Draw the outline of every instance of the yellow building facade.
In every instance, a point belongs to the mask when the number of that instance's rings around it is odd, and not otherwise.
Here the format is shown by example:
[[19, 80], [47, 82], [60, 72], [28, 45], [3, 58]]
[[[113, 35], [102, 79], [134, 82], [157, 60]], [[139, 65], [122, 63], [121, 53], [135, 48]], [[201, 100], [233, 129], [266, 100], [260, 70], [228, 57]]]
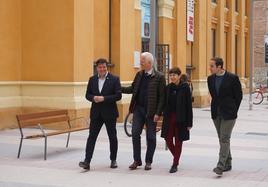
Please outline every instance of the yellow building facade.
[[[138, 69], [133, 66], [135, 53], [141, 52], [142, 36], [141, 29], [142, 13], [140, 0], [12, 0], [0, 0], [0, 129], [17, 127], [15, 114], [50, 110], [62, 108], [70, 110], [70, 117], [87, 116], [91, 104], [84, 97], [89, 76], [92, 76], [94, 71], [93, 62], [100, 57], [110, 59], [113, 65], [109, 70], [114, 74], [120, 77], [123, 86], [131, 83]], [[247, 78], [249, 74], [249, 0], [195, 0], [194, 9], [194, 42], [186, 41], [187, 0], [157, 0], [158, 43], [167, 44], [170, 46], [171, 65], [180, 67], [184, 73], [187, 66], [191, 68], [191, 78], [194, 88], [193, 94], [195, 98], [194, 106], [200, 107], [209, 105], [209, 97], [206, 80], [209, 74], [208, 65], [210, 58], [217, 55], [224, 59], [227, 70], [238, 74], [245, 89], [247, 84]], [[122, 122], [124, 117], [127, 113], [130, 100], [130, 95], [124, 95], [122, 100], [118, 103], [120, 114], [118, 121]]]

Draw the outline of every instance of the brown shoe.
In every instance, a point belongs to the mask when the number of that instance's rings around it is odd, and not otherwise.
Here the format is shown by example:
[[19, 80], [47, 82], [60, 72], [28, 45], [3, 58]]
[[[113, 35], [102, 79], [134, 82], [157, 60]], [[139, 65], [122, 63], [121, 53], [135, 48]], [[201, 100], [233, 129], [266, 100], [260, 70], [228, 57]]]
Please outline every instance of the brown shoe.
[[151, 164], [152, 163], [146, 163], [145, 168], [143, 169], [147, 170], [147, 171], [152, 169]]
[[138, 161], [134, 161], [129, 167], [129, 169], [133, 170], [137, 169], [137, 167], [142, 165], [142, 162]]

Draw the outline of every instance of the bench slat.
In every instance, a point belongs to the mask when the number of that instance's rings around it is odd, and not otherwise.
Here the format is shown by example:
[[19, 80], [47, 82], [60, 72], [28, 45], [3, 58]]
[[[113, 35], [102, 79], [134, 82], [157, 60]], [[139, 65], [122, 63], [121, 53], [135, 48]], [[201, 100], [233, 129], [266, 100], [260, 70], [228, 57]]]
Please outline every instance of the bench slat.
[[44, 124], [54, 123], [58, 122], [62, 122], [66, 121], [66, 123], [69, 119], [70, 118], [66, 115], [60, 115], [62, 116], [57, 116], [45, 118], [46, 117], [35, 119], [23, 120], [19, 121], [19, 124], [21, 128], [25, 127], [36, 126], [39, 124], [43, 125]]
[[67, 115], [68, 113], [68, 111], [66, 110], [58, 110], [54, 111], [42, 112], [37, 113], [23, 114], [22, 114], [17, 115], [17, 117], [18, 121], [25, 120], [33, 119], [38, 118], [40, 118], [52, 116], [63, 115]]
[[[51, 132], [46, 134], [48, 136], [50, 136], [62, 134], [70, 132], [74, 132], [88, 129], [90, 127], [75, 127], [77, 128], [73, 128], [64, 130]], [[27, 136], [23, 139], [33, 139], [42, 138], [45, 136], [42, 134], [36, 134], [34, 135]]]

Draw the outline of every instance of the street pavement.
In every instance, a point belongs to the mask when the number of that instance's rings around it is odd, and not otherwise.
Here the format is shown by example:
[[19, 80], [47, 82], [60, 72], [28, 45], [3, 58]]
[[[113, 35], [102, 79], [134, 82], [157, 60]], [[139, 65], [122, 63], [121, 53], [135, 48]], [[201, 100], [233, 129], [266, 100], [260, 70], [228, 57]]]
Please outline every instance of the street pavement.
[[[117, 161], [119, 166], [117, 169], [110, 169], [109, 152], [109, 143], [105, 127], [103, 127], [97, 141], [90, 171], [86, 172], [77, 166], [79, 162], [84, 159], [85, 147], [88, 131], [82, 131], [71, 134], [69, 148], [65, 148], [66, 139], [67, 135], [60, 135], [48, 138], [48, 152], [47, 161], [43, 161], [43, 139], [33, 140], [25, 140], [23, 143], [21, 158], [16, 159], [20, 135], [18, 129], [0, 131], [0, 187], [72, 187], [85, 186], [98, 187], [111, 186], [118, 187], [147, 186], [162, 187], [166, 186], [170, 187], [174, 186], [193, 187], [234, 187], [250, 187], [254, 186], [263, 187], [268, 187], [268, 101], [264, 101], [263, 104], [256, 106], [250, 112], [248, 105], [248, 95], [245, 95], [241, 105], [238, 118], [231, 139], [231, 147], [233, 158], [233, 170], [229, 172], [224, 173], [222, 177], [219, 177], [211, 171], [217, 164], [219, 146], [215, 128], [210, 117], [210, 108], [194, 108], [194, 126], [191, 132], [191, 140], [184, 143], [179, 168], [177, 173], [171, 174], [168, 172], [172, 162], [172, 157], [169, 151], [165, 151], [165, 143], [158, 132], [157, 142], [157, 146], [151, 171], [145, 171], [142, 166], [139, 170], [131, 171], [127, 168], [132, 162], [132, 144], [131, 139], [125, 135], [122, 123], [118, 125], [118, 138], [119, 144], [118, 157]], [[146, 149], [145, 132], [142, 133], [142, 153], [143, 159]], [[34, 131], [36, 129], [28, 129], [27, 133]]]

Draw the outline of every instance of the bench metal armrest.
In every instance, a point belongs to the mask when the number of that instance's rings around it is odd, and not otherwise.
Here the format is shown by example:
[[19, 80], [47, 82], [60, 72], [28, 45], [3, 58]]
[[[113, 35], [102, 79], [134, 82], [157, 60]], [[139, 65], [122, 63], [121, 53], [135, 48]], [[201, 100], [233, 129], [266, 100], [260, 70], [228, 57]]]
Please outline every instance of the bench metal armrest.
[[47, 138], [47, 134], [41, 124], [38, 124], [38, 126], [45, 138], [46, 136]]

